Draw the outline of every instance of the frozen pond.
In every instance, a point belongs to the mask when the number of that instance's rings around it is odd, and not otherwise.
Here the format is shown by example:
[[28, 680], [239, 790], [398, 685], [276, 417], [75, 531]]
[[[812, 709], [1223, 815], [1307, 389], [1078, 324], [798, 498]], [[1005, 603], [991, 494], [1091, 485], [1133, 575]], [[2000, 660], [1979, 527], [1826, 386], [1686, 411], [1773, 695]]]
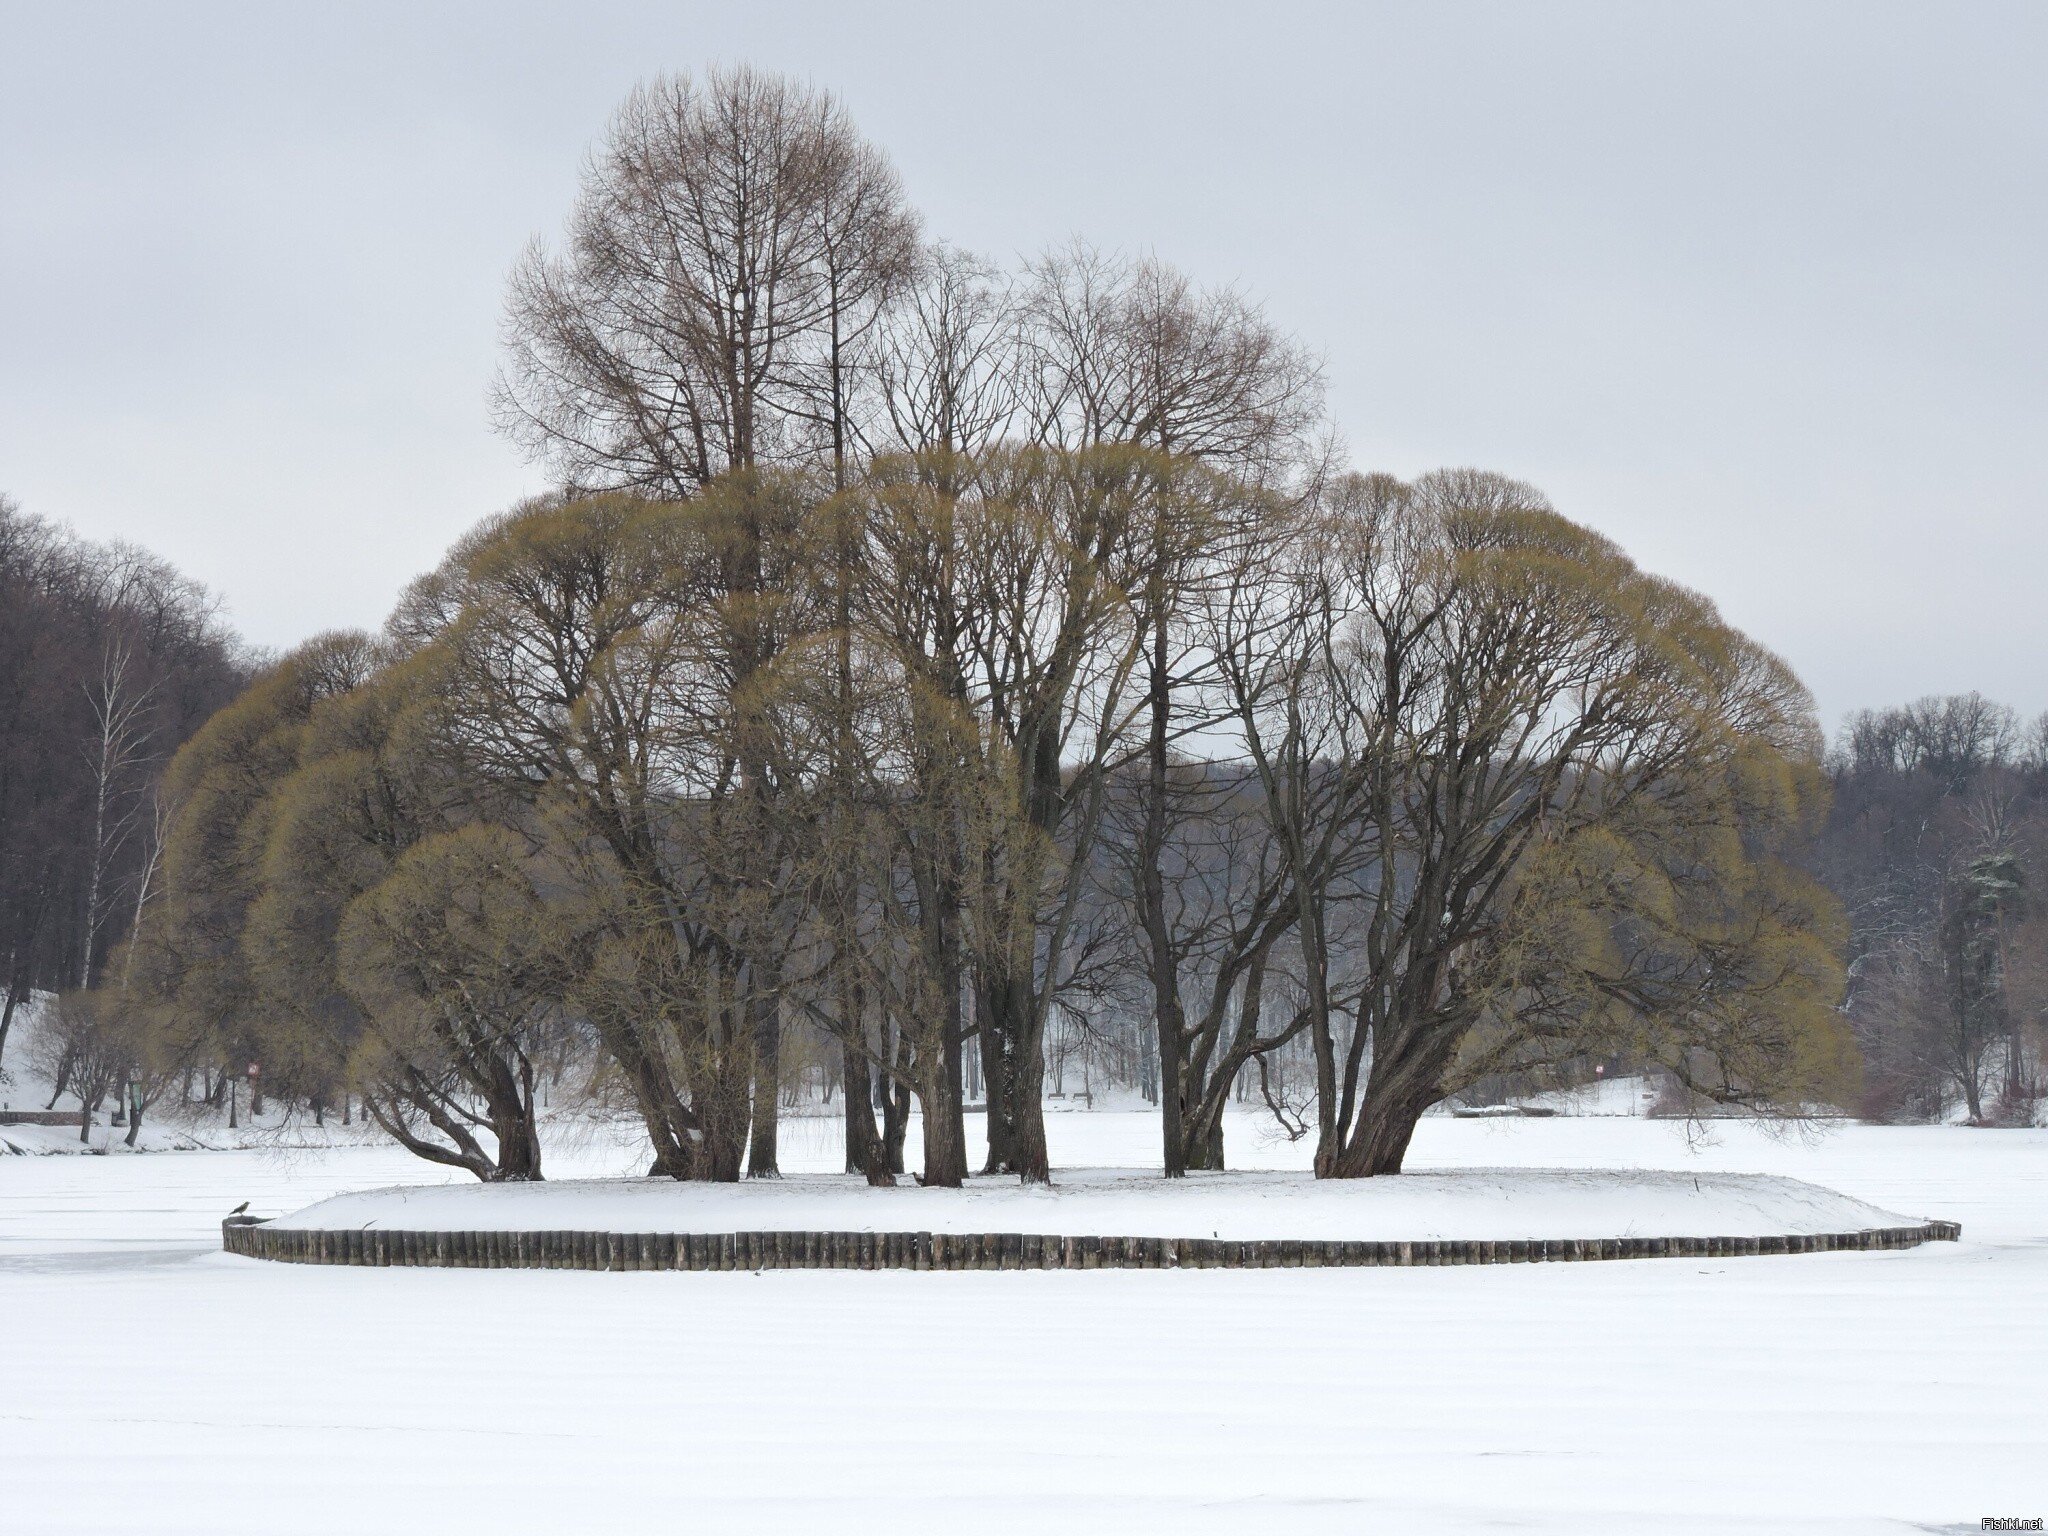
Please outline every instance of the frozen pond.
[[[761, 1275], [327, 1269], [259, 1264], [218, 1254], [218, 1218], [244, 1199], [260, 1212], [288, 1211], [348, 1189], [436, 1180], [436, 1170], [390, 1148], [0, 1159], [0, 1526], [11, 1532], [292, 1532], [993, 1531], [1819, 1530], [1975, 1529], [1979, 1516], [2042, 1514], [2048, 1501], [2048, 1133], [1842, 1127], [1810, 1139], [1724, 1126], [1704, 1149], [1663, 1121], [1563, 1119], [1424, 1122], [1412, 1167], [1645, 1168], [1786, 1174], [1885, 1209], [1961, 1221], [1964, 1241], [1895, 1253], [1460, 1269], [961, 1274], [790, 1272]], [[1156, 1122], [1141, 1114], [1051, 1116], [1056, 1163], [1129, 1167], [1155, 1160]], [[604, 1176], [637, 1166], [630, 1144], [594, 1134], [549, 1151], [557, 1176]], [[824, 1172], [836, 1162], [836, 1124], [788, 1126], [785, 1165]], [[1244, 1166], [1301, 1167], [1306, 1147], [1263, 1143], [1250, 1120], [1231, 1127], [1232, 1158]]]

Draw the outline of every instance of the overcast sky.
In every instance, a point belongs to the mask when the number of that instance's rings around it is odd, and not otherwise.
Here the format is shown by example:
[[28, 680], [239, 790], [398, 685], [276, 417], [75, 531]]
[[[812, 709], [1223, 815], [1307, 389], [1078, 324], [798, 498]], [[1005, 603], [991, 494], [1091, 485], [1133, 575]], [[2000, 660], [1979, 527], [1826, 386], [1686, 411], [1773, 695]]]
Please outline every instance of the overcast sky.
[[1173, 5], [374, 4], [114, 7], [0, 0], [0, 491], [89, 535], [147, 543], [217, 590], [251, 639], [281, 647], [325, 627], [376, 624], [401, 585], [472, 521], [544, 483], [486, 421], [503, 275], [526, 238], [561, 226], [583, 152], [629, 85], [648, 73], [745, 60], [830, 86], [896, 162], [932, 233], [1003, 258], [1071, 236], [1157, 253], [1207, 281], [1240, 283], [1326, 358], [1333, 414], [1358, 466], [1403, 474], [1462, 463], [1522, 476], [1655, 570], [1702, 589], [1805, 676], [1831, 729], [1847, 709], [1974, 687], [2031, 711], [2048, 708], [2048, 298], [2048, 5], [1940, 5]]

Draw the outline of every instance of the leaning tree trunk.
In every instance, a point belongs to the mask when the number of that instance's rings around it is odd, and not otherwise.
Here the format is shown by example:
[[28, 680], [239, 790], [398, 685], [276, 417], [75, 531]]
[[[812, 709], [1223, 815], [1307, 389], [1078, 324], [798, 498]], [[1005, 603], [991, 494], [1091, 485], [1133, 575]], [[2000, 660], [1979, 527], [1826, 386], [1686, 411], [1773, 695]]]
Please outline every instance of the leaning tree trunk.
[[1224, 1099], [1220, 1097], [1213, 1107], [1197, 1105], [1185, 1119], [1183, 1136], [1184, 1166], [1186, 1171], [1220, 1172], [1225, 1170], [1223, 1125], [1221, 1117]]
[[850, 1044], [842, 1044], [843, 1106], [846, 1129], [846, 1172], [862, 1174], [871, 1187], [890, 1187], [895, 1184], [888, 1162], [886, 1147], [875, 1125], [873, 1070], [865, 1055]]
[[1355, 1123], [1322, 1176], [1345, 1178], [1398, 1174], [1422, 1114], [1442, 1098], [1441, 1083], [1462, 1031], [1443, 1025], [1403, 1028], [1393, 1024], [1376, 1031], [1371, 1066]]

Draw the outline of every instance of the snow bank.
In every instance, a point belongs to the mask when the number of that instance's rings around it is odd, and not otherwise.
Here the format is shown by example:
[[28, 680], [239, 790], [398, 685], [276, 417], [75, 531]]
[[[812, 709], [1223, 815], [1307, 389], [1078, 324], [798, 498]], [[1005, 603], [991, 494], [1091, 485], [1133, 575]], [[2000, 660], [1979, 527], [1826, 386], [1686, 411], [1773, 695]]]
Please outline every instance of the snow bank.
[[1542, 1169], [1463, 1169], [1354, 1181], [1318, 1181], [1299, 1173], [1196, 1174], [1173, 1182], [1143, 1171], [1064, 1170], [1050, 1189], [1004, 1180], [977, 1181], [962, 1189], [871, 1189], [855, 1177], [819, 1176], [718, 1186], [646, 1179], [390, 1188], [335, 1196], [283, 1218], [276, 1225], [291, 1229], [562, 1230], [637, 1232], [825, 1231], [1028, 1232], [1052, 1235], [1374, 1240], [1806, 1235], [1905, 1226], [1918, 1221], [1797, 1179], [1759, 1174]]
[[125, 1128], [108, 1126], [102, 1117], [97, 1117], [88, 1141], [81, 1143], [78, 1126], [0, 1125], [0, 1154], [47, 1155], [125, 1153], [200, 1149], [206, 1144], [176, 1127], [156, 1127], [145, 1121], [134, 1148], [124, 1145]]

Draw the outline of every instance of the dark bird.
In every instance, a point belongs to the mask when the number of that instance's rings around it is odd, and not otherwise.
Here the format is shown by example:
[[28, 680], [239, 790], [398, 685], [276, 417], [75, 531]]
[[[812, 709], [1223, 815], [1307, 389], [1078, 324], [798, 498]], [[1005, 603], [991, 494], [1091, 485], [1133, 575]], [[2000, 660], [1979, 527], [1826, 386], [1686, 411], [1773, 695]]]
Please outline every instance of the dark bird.
[[240, 1215], [245, 1213], [249, 1207], [249, 1202], [245, 1201], [231, 1211], [229, 1215]]

